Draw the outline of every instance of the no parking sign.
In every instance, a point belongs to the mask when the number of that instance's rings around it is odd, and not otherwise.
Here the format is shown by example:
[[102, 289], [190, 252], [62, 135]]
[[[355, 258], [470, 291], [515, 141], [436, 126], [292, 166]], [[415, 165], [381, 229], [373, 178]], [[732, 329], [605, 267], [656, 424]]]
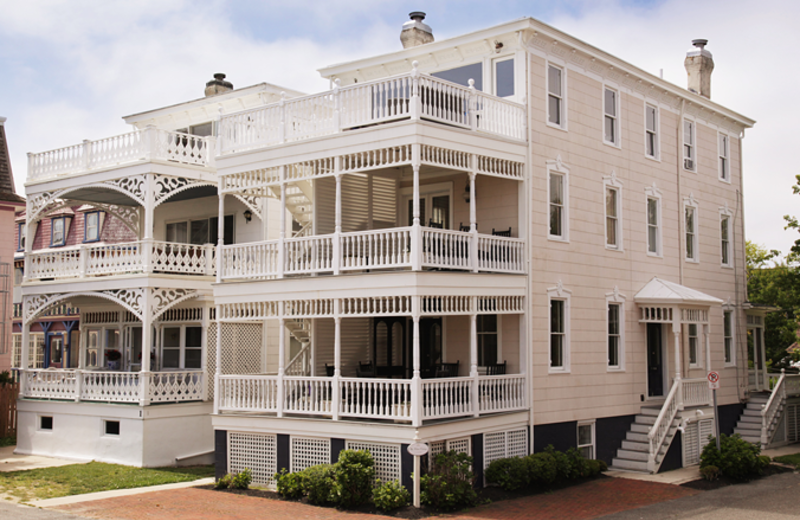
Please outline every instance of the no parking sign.
[[718, 372], [714, 371], [710, 371], [707, 376], [708, 384], [710, 390], [716, 390], [720, 388], [720, 376]]

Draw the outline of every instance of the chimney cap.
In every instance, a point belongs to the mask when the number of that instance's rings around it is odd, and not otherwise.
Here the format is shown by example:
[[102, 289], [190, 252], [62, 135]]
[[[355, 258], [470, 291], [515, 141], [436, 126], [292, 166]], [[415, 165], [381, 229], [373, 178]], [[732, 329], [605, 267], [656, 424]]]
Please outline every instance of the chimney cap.
[[228, 91], [233, 90], [233, 83], [226, 81], [225, 82], [226, 74], [222, 73], [216, 73], [212, 76], [215, 78], [206, 83], [205, 95], [208, 96]]
[[700, 50], [702, 51], [707, 43], [708, 45], [708, 40], [706, 39], [696, 39], [692, 40], [692, 45], [696, 47]]
[[417, 11], [416, 11], [409, 13], [409, 15], [410, 19], [416, 21], [420, 21], [424, 20], [426, 16], [426, 12]]

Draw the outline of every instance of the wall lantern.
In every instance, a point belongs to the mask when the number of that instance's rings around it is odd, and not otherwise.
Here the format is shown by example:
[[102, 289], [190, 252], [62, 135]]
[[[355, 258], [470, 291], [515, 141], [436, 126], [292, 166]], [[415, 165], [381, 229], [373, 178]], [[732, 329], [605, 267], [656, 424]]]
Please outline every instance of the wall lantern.
[[246, 209], [243, 213], [243, 215], [247, 223], [249, 223], [252, 219], [252, 211], [248, 209]]

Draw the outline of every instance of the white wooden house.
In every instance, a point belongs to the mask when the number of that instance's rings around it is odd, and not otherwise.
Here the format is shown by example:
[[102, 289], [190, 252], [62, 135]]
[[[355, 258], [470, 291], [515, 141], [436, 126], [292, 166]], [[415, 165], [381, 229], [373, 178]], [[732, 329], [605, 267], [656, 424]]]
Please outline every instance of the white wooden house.
[[[576, 447], [619, 468], [650, 471], [695, 463], [713, 415], [706, 379], [708, 369], [721, 372], [720, 423], [730, 433], [754, 391], [782, 388], [758, 416], [760, 440], [769, 444], [782, 426], [787, 442], [794, 380], [767, 375], [763, 359], [763, 312], [746, 304], [740, 139], [755, 122], [710, 100], [710, 54], [701, 44], [686, 57], [692, 91], [678, 87], [536, 20], [522, 19], [438, 43], [418, 12], [404, 27], [405, 50], [321, 69], [332, 90], [303, 97], [267, 86], [217, 93], [201, 100], [133, 116], [134, 134], [32, 156], [28, 181], [28, 227], [65, 199], [94, 202], [127, 217], [141, 238], [133, 245], [97, 251], [26, 253], [25, 322], [62, 299], [81, 299], [83, 349], [94, 311], [99, 331], [120, 330], [125, 352], [123, 371], [24, 370], [21, 410], [31, 436], [30, 451], [58, 450], [35, 418], [51, 413], [54, 430], [63, 412], [76, 432], [129, 413], [112, 436], [95, 427], [106, 458], [114, 459], [114, 441], [137, 427], [145, 465], [213, 450], [220, 473], [250, 468], [257, 483], [270, 484], [278, 468], [298, 469], [335, 459], [342, 448], [369, 448], [376, 458], [379, 477], [409, 482], [410, 458], [403, 447], [419, 438], [435, 451], [454, 449], [471, 452], [479, 475], [492, 459], [543, 449]], [[211, 122], [208, 138], [175, 132]], [[153, 359], [136, 364], [137, 345], [152, 345]], [[140, 406], [99, 405], [105, 395]], [[145, 456], [154, 442], [161, 458]], [[208, 239], [194, 246], [194, 230]]]

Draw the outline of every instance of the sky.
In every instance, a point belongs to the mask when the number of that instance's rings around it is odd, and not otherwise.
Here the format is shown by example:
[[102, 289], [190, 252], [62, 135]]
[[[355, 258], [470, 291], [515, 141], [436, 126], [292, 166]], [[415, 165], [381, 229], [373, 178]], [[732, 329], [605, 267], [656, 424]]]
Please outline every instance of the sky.
[[744, 139], [745, 215], [747, 239], [787, 254], [798, 233], [784, 230], [784, 214], [800, 215], [800, 197], [791, 193], [799, 167], [793, 157], [799, 143], [794, 130], [800, 118], [800, 102], [796, 93], [800, 80], [796, 49], [800, 48], [800, 2], [789, 0], [540, 0], [489, 2], [482, 0], [180, 0], [0, 0], [0, 116], [7, 116], [6, 130], [18, 194], [23, 194], [28, 152], [38, 152], [128, 132], [122, 116], [202, 97], [205, 83], [216, 72], [224, 72], [237, 88], [265, 81], [311, 94], [328, 88], [316, 70], [320, 67], [400, 49], [399, 32], [410, 11], [424, 11], [437, 41], [523, 17], [534, 17], [658, 76], [662, 68], [665, 79], [683, 88], [687, 82], [682, 62], [693, 38], [707, 38], [715, 60], [711, 99], [758, 122]]

